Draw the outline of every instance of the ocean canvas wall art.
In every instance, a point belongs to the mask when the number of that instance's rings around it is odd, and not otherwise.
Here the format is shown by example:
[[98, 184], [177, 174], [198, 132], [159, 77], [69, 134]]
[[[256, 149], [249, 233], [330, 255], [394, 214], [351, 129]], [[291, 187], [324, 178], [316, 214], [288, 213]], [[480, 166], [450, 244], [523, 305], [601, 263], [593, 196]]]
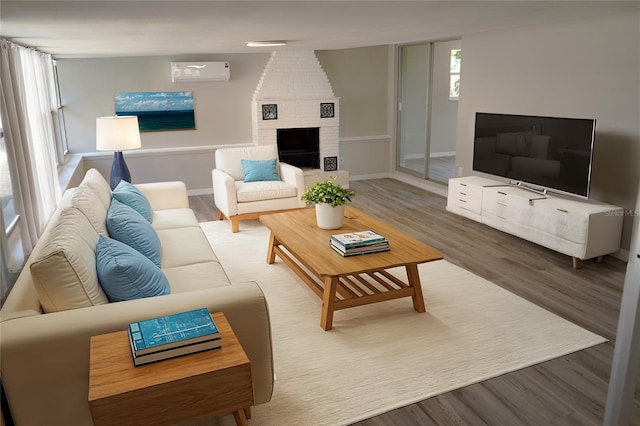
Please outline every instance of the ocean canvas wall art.
[[119, 116], [138, 116], [139, 127], [141, 131], [195, 130], [195, 122], [193, 92], [123, 92], [115, 94], [115, 113]]

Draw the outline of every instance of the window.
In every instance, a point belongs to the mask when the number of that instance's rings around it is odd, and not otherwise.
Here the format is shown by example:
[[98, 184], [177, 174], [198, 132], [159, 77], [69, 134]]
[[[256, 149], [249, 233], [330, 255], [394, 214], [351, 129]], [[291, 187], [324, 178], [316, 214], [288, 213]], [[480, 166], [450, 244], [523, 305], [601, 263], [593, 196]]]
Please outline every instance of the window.
[[53, 61], [53, 67], [56, 101], [57, 109], [52, 111], [54, 128], [56, 133], [56, 150], [57, 162], [59, 166], [64, 164], [65, 156], [68, 152], [68, 148], [66, 134], [66, 128], [62, 102], [61, 100], [57, 65], [56, 61]]
[[5, 230], [8, 236], [12, 232], [16, 225], [18, 218], [18, 216], [15, 211], [13, 197], [11, 178], [8, 165], [8, 154], [7, 156], [4, 134], [2, 127], [1, 117], [0, 120], [0, 202], [2, 206], [4, 225]]
[[460, 91], [460, 81], [461, 59], [461, 49], [451, 49], [450, 62], [450, 75], [449, 98], [451, 100], [458, 100]]
[[[0, 231], [0, 274], [2, 278], [0, 289], [0, 304], [4, 301], [24, 263], [57, 207], [61, 194], [57, 168], [59, 161], [57, 154], [58, 146], [64, 152], [64, 144], [58, 143], [57, 138], [62, 133], [57, 130], [59, 103], [56, 98], [56, 84], [51, 56], [31, 48], [27, 48], [0, 38], [0, 53], [3, 59], [11, 63], [11, 67], [0, 67], [2, 89], [10, 88], [15, 95], [3, 98], [2, 109], [3, 121], [0, 126], [0, 201], [2, 216], [0, 220], [3, 227]], [[29, 193], [28, 197], [21, 196]]]

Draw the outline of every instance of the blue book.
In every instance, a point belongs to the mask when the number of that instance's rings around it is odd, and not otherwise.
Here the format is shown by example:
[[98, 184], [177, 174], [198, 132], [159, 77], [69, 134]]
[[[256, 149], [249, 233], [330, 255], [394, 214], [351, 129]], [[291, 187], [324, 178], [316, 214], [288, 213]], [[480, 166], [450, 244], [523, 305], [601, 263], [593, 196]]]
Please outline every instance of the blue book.
[[202, 342], [221, 339], [220, 333], [209, 312], [206, 308], [194, 310], [136, 322], [129, 324], [128, 330], [134, 357]]

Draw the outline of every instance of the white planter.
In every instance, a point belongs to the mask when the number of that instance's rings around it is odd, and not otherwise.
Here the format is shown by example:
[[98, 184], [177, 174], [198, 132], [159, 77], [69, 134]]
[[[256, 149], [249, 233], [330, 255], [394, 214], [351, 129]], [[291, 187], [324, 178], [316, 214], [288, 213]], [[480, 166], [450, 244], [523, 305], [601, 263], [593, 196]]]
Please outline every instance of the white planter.
[[344, 217], [345, 205], [333, 207], [327, 203], [321, 203], [315, 205], [317, 224], [320, 229], [338, 229], [342, 227], [344, 222]]

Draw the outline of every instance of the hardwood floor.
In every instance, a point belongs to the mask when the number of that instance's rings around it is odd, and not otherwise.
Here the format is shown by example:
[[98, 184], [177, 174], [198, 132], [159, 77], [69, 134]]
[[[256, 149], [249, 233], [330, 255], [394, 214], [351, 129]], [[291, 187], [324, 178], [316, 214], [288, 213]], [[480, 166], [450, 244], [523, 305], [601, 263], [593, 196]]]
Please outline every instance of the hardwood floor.
[[[440, 251], [446, 259], [570, 321], [607, 338], [609, 342], [438, 396], [356, 423], [361, 426], [440, 425], [602, 425], [626, 263], [607, 255], [603, 264], [584, 260], [582, 269], [574, 270], [571, 265], [571, 258], [445, 211], [446, 199], [410, 185], [391, 179], [352, 181], [349, 187], [355, 191], [354, 206], [391, 224]], [[199, 221], [217, 220], [212, 196], [189, 197]]]
[[[431, 157], [429, 160], [429, 179], [446, 184], [450, 178], [455, 177], [455, 156], [448, 156], [444, 157]], [[425, 167], [424, 163], [424, 159], [408, 159], [403, 162], [403, 167], [423, 175]]]

